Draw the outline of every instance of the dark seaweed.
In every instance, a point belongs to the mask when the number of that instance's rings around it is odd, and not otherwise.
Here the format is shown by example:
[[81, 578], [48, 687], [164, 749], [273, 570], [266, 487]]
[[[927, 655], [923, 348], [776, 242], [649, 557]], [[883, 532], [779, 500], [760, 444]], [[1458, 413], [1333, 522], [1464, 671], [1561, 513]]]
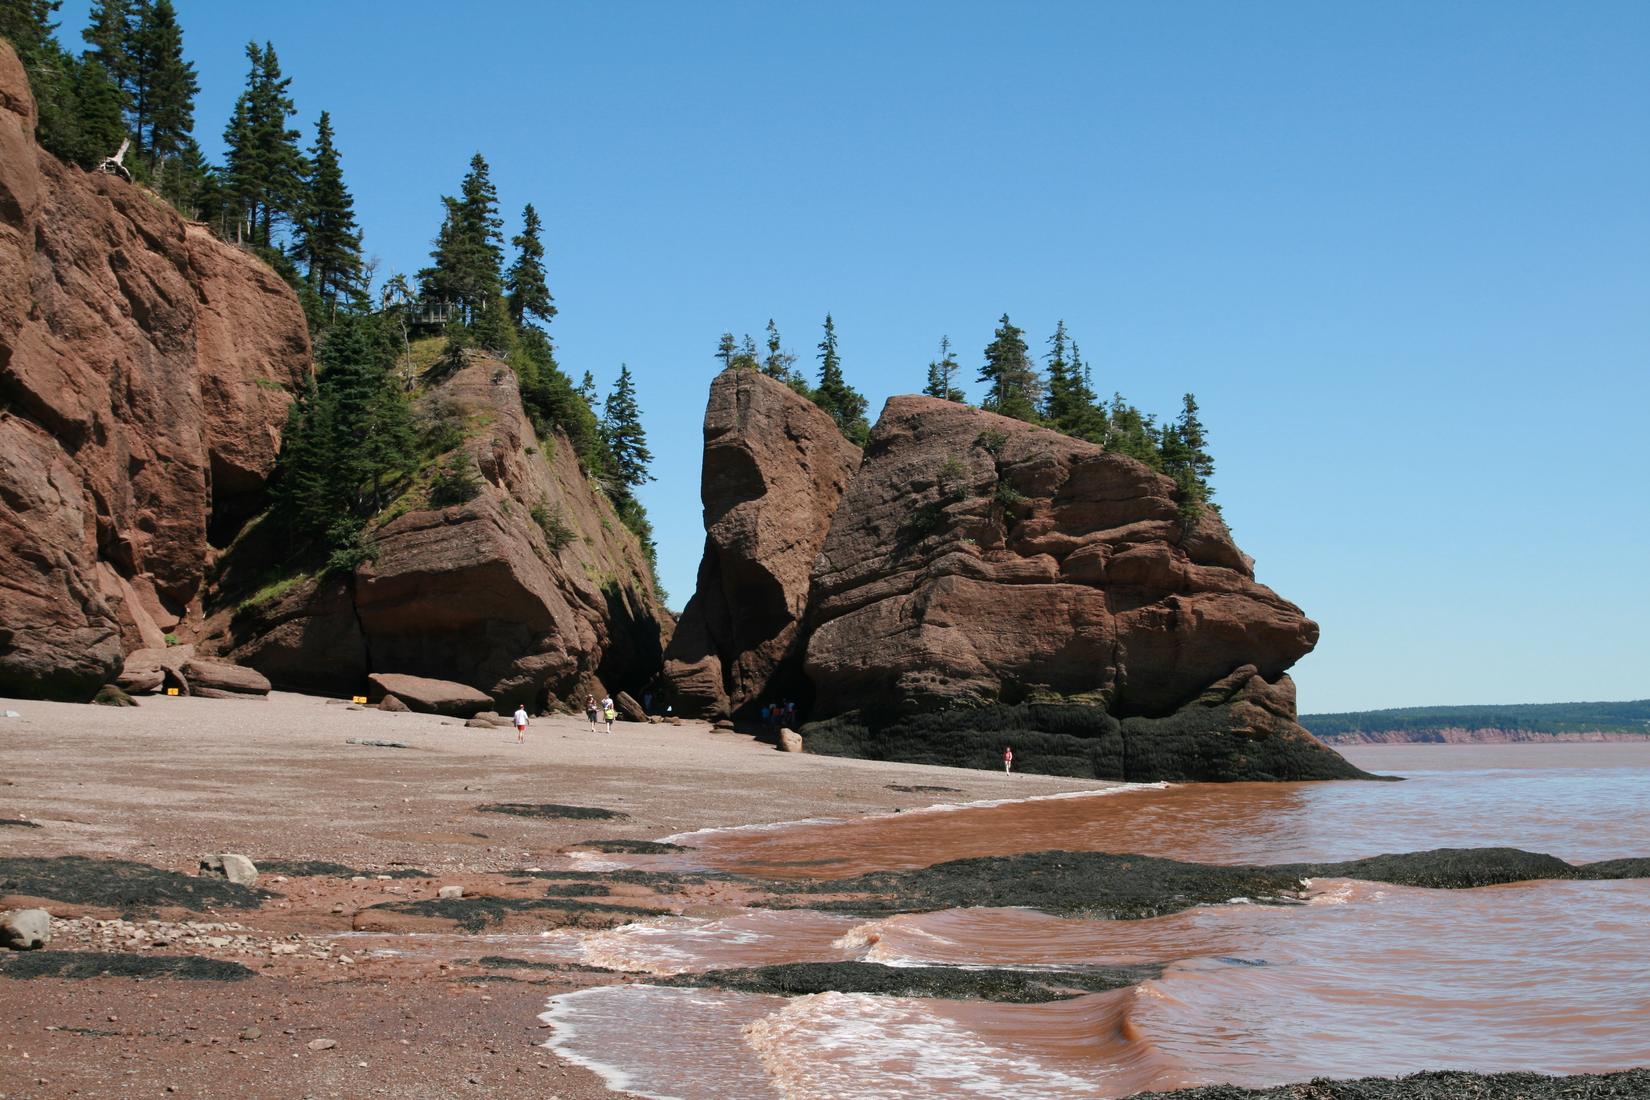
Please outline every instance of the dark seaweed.
[[0, 960], [0, 975], [16, 979], [53, 978], [80, 980], [102, 977], [156, 978], [201, 981], [237, 981], [253, 977], [255, 972], [237, 963], [196, 956], [175, 956], [127, 953], [104, 953], [42, 950], [12, 955]]
[[1133, 985], [1161, 975], [1161, 966], [1031, 972], [1005, 969], [976, 969], [942, 966], [898, 967], [860, 961], [800, 963], [691, 973], [652, 981], [662, 985], [715, 988], [787, 996], [804, 996], [828, 991], [928, 998], [984, 1000], [1019, 1004], [1044, 1003]]
[[[1478, 848], [1386, 855], [1351, 861], [1263, 866], [1198, 864], [1138, 855], [1058, 851], [956, 860], [912, 870], [876, 872], [851, 878], [800, 883], [768, 883], [772, 907], [803, 907], [870, 915], [976, 906], [1026, 906], [1058, 915], [1142, 919], [1238, 898], [1266, 901], [1297, 901], [1303, 878], [1348, 878], [1433, 889], [1459, 889], [1535, 880], [1566, 880], [1650, 877], [1650, 860], [1621, 860], [1576, 867], [1552, 856], [1507, 848]], [[821, 899], [822, 893], [846, 897]]]
[[1643, 1100], [1650, 1095], [1650, 1070], [1634, 1069], [1616, 1073], [1549, 1076], [1531, 1073], [1484, 1074], [1452, 1071], [1430, 1071], [1399, 1078], [1371, 1078], [1343, 1081], [1320, 1078], [1308, 1082], [1258, 1089], [1221, 1085], [1137, 1094], [1132, 1100], [1562, 1100]]
[[452, 921], [461, 930], [475, 932], [503, 922], [511, 913], [552, 912], [567, 914], [564, 926], [579, 927], [590, 925], [604, 928], [610, 922], [598, 920], [586, 921], [585, 917], [616, 916], [661, 916], [661, 910], [621, 904], [599, 903], [557, 898], [503, 898], [479, 896], [477, 897], [424, 899], [381, 903], [370, 908]]
[[0, 819], [0, 827], [13, 827], [37, 829], [43, 827], [35, 822], [23, 819]]
[[1000, 768], [1005, 744], [1013, 746], [1015, 767], [1018, 771], [1084, 778], [1148, 781], [1171, 780], [1192, 781], [1374, 779], [1310, 736], [1251, 735], [1235, 732], [1229, 705], [1190, 705], [1164, 718], [1115, 718], [1099, 707], [1069, 703], [1024, 703], [911, 715], [849, 713], [808, 725], [802, 730], [809, 753], [992, 770]]
[[551, 804], [496, 803], [479, 806], [477, 811], [543, 819], [591, 820], [610, 820], [627, 819], [629, 815], [622, 812], [601, 808]]
[[929, 785], [886, 784], [885, 789], [903, 793], [960, 793], [960, 789], [946, 786]]
[[199, 911], [211, 906], [252, 909], [274, 895], [265, 890], [238, 885], [214, 876], [194, 877], [130, 861], [66, 856], [53, 858], [0, 858], [0, 892], [120, 909], [150, 909], [173, 906]]
[[616, 839], [584, 841], [569, 847], [580, 849], [586, 849], [605, 853], [628, 854], [664, 854], [681, 852], [691, 850], [686, 847], [672, 843], [644, 840]]
[[261, 873], [284, 875], [290, 877], [334, 877], [338, 878], [371, 877], [382, 874], [394, 879], [433, 877], [428, 871], [415, 868], [399, 868], [388, 871], [363, 870], [327, 861], [307, 860], [260, 859], [254, 862]]

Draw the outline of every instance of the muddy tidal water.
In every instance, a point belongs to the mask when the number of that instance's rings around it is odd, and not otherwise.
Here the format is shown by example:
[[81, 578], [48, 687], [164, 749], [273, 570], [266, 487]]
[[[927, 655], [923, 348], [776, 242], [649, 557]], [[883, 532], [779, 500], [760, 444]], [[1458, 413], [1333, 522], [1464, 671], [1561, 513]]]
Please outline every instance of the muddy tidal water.
[[[1308, 883], [1306, 905], [1226, 903], [1147, 920], [1075, 920], [1017, 908], [967, 908], [873, 919], [809, 911], [746, 911], [713, 918], [669, 917], [596, 933], [560, 932], [533, 945], [537, 954], [666, 977], [689, 971], [807, 961], [1069, 970], [1098, 965], [1167, 964], [1162, 976], [1129, 988], [1036, 1006], [830, 993], [790, 998], [635, 983], [583, 990], [550, 1001], [551, 1047], [601, 1072], [613, 1086], [647, 1096], [693, 1098], [1123, 1097], [1138, 1091], [1222, 1082], [1259, 1086], [1326, 1076], [1346, 1078], [1436, 1069], [1596, 1072], [1650, 1064], [1650, 881], [1528, 883], [1471, 890], [1426, 890], [1327, 878]], [[639, 866], [732, 871], [770, 878], [827, 879], [967, 857], [1058, 849], [1134, 853], [1210, 863], [1271, 863], [1346, 859], [1443, 847], [1514, 846], [1579, 862], [1650, 854], [1650, 745], [1360, 746], [1344, 754], [1369, 771], [1406, 776], [1404, 783], [1186, 785], [942, 809], [915, 793], [910, 812], [853, 821], [705, 832], [674, 838], [693, 851], [632, 862]]]

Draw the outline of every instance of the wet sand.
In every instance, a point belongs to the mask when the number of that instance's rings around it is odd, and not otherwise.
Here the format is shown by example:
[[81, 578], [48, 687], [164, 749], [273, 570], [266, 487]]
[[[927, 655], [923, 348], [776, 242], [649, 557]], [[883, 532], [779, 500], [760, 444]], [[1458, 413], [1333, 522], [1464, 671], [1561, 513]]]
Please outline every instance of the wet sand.
[[[277, 693], [266, 700], [146, 699], [134, 710], [0, 699], [23, 717], [0, 720], [0, 818], [40, 826], [0, 825], [0, 856], [122, 858], [190, 874], [203, 854], [232, 850], [260, 860], [324, 860], [364, 871], [358, 878], [265, 875], [258, 885], [281, 895], [252, 910], [134, 912], [135, 925], [99, 924], [122, 914], [93, 906], [49, 904], [54, 915], [72, 919], [52, 948], [208, 956], [248, 965], [257, 977], [231, 983], [125, 978], [0, 980], [0, 1094], [8, 1098], [122, 1095], [317, 1097], [486, 1095], [584, 1098], [611, 1095], [596, 1076], [542, 1048], [544, 1001], [595, 981], [581, 972], [524, 971], [507, 980], [473, 962], [489, 950], [481, 943], [418, 955], [374, 953], [353, 929], [423, 927], [416, 919], [360, 918], [373, 905], [431, 899], [442, 884], [509, 897], [508, 869], [576, 866], [567, 849], [591, 839], [650, 839], [707, 828], [823, 817], [848, 819], [935, 804], [1102, 789], [1106, 783], [786, 754], [742, 734], [713, 732], [706, 724], [616, 725], [613, 735], [593, 733], [581, 718], [537, 718], [519, 747], [508, 729], [469, 729], [454, 719], [356, 709], [314, 698]], [[595, 820], [546, 819], [483, 811], [492, 803], [559, 804], [615, 810], [624, 817]], [[156, 947], [148, 920], [176, 922], [237, 923], [244, 931], [195, 934]], [[349, 744], [350, 739], [402, 742], [405, 749]], [[721, 904], [709, 887], [700, 903], [712, 912]], [[949, 791], [897, 791], [888, 786], [955, 788]], [[377, 878], [417, 868], [429, 876]]]

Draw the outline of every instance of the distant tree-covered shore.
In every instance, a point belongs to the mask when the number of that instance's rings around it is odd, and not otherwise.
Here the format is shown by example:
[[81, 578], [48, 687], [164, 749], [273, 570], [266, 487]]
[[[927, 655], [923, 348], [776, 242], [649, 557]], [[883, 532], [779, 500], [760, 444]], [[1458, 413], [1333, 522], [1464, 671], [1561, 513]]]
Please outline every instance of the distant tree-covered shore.
[[1650, 699], [1629, 701], [1401, 708], [1369, 711], [1301, 715], [1299, 723], [1321, 739], [1331, 741], [1363, 734], [1405, 733], [1418, 734], [1446, 730], [1501, 730], [1545, 734], [1595, 733], [1643, 735], [1650, 739]]

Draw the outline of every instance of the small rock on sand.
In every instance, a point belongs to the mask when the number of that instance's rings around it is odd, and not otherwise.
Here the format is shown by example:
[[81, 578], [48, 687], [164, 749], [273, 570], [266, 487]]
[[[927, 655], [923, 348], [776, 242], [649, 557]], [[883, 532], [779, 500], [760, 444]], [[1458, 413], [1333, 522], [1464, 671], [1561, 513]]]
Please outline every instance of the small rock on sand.
[[779, 733], [779, 746], [783, 751], [793, 753], [800, 753], [804, 751], [804, 745], [802, 735], [788, 728], [782, 728]]
[[41, 948], [50, 941], [52, 935], [50, 915], [46, 910], [36, 908], [12, 910], [0, 915], [0, 945], [11, 950], [29, 950]]
[[337, 1045], [337, 1041], [332, 1039], [323, 1038], [310, 1041], [307, 1045], [311, 1051], [321, 1051], [335, 1048]]
[[446, 899], [456, 899], [464, 897], [464, 891], [462, 886], [454, 885], [444, 886], [439, 888], [437, 893], [439, 898]]
[[222, 853], [203, 858], [200, 863], [200, 869], [204, 872], [220, 875], [233, 883], [249, 887], [255, 885], [258, 880], [259, 874], [253, 861], [244, 855], [233, 853]]

